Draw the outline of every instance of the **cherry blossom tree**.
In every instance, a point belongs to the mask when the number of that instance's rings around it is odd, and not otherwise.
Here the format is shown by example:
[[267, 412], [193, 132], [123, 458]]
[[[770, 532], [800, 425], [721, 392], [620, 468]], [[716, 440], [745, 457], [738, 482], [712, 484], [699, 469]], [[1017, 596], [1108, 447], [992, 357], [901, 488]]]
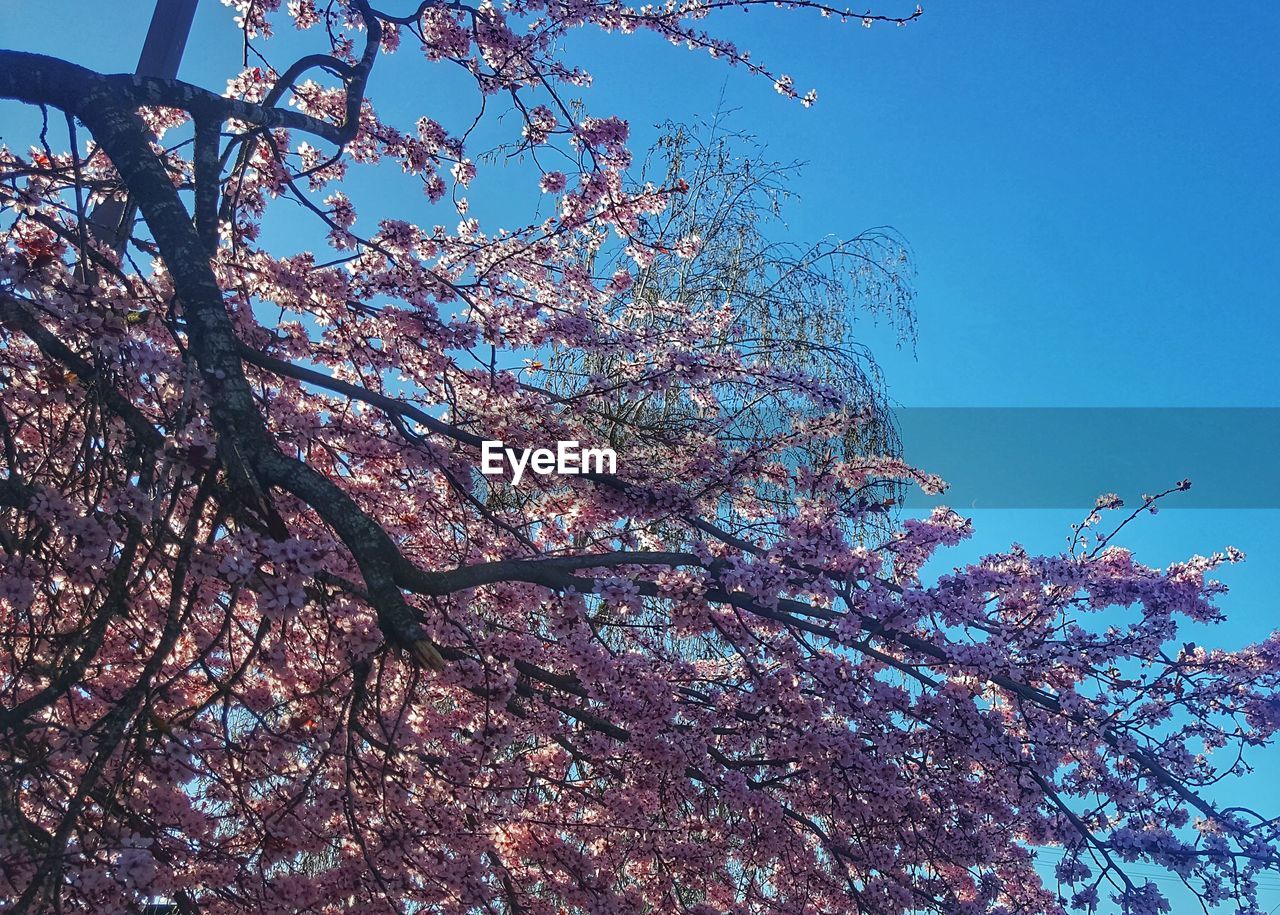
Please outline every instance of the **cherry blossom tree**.
[[[921, 574], [934, 553], [970, 536], [969, 522], [942, 508], [871, 543], [857, 536], [885, 477], [937, 490], [941, 482], [893, 457], [863, 457], [840, 446], [865, 418], [844, 388], [744, 340], [734, 302], [626, 295], [660, 254], [697, 255], [698, 239], [654, 233], [679, 185], [630, 183], [627, 122], [578, 112], [563, 97], [588, 76], [559, 54], [568, 30], [648, 31], [747, 68], [804, 103], [791, 81], [701, 28], [709, 13], [758, 0], [629, 7], [608, 0], [408, 3], [400, 11], [360, 1], [236, 0], [248, 64], [217, 91], [169, 79], [99, 74], [48, 56], [0, 51], [0, 95], [44, 115], [29, 148], [0, 152], [4, 245], [0, 255], [0, 908], [7, 912], [132, 912], [163, 900], [180, 912], [739, 913], [1167, 911], [1167, 902], [1131, 865], [1160, 865], [1210, 904], [1255, 912], [1256, 876], [1277, 864], [1277, 822], [1260, 811], [1216, 806], [1206, 792], [1280, 726], [1280, 636], [1235, 652], [1182, 643], [1178, 622], [1217, 620], [1215, 568], [1240, 557], [1233, 550], [1156, 569], [1139, 563], [1114, 535], [1155, 500], [1098, 534], [1119, 500], [1103, 499], [1067, 553], [1039, 558], [1016, 548], [938, 577]], [[395, 125], [376, 114], [381, 60], [421, 52], [427, 79], [456, 64], [488, 107], [518, 114], [508, 152], [531, 161], [554, 212], [517, 226], [484, 227], [468, 211], [467, 188], [482, 177], [470, 141], [429, 116]], [[676, 391], [698, 422], [631, 426], [616, 474], [526, 478], [519, 487], [477, 472], [480, 443], [602, 442], [617, 404]], [[355, 203], [359, 174], [380, 164], [423, 192], [423, 213], [456, 208], [456, 229], [377, 217], [380, 196]], [[88, 216], [96, 202], [127, 194], [142, 216], [121, 249], [100, 243]], [[333, 252], [321, 255], [273, 237], [274, 215], [290, 202], [316, 221]], [[567, 388], [525, 363], [552, 351], [608, 361]], [[747, 441], [732, 432], [744, 404], [773, 404], [778, 420]], [[631, 262], [597, 276], [600, 250], [618, 242]], [[1045, 881], [1033, 865], [1039, 848], [1060, 849], [1056, 878]], [[783, 4], [848, 19], [849, 13], [807, 0]], [[275, 67], [271, 47], [313, 46]], [[301, 35], [270, 37], [290, 21]]]

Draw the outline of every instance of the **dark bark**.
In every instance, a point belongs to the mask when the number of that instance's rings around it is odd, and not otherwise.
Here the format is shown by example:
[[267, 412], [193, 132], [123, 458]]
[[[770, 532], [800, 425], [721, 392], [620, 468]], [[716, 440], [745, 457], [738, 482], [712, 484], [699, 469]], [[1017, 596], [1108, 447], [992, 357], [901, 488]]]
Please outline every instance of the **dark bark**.
[[[272, 438], [244, 373], [239, 344], [209, 259], [209, 249], [163, 165], [149, 146], [149, 131], [135, 109], [137, 98], [126, 87], [146, 85], [171, 104], [181, 103], [196, 119], [200, 131], [218, 130], [225, 117], [234, 116], [234, 105], [220, 107], [228, 101], [186, 84], [138, 77], [108, 77], [52, 57], [0, 50], [0, 97], [57, 108], [81, 120], [113, 163], [131, 197], [137, 204], [171, 277], [187, 323], [188, 344], [209, 395], [205, 399], [218, 440], [219, 456], [230, 488], [242, 503], [271, 523], [277, 516], [269, 501], [269, 488], [278, 486], [306, 502], [336, 531], [359, 565], [385, 636], [408, 650], [423, 664], [437, 668], [444, 662], [421, 627], [416, 613], [406, 602], [395, 577], [396, 566], [404, 561], [386, 533], [341, 489], [306, 464], [282, 454]], [[209, 189], [197, 188], [197, 200], [208, 200]]]

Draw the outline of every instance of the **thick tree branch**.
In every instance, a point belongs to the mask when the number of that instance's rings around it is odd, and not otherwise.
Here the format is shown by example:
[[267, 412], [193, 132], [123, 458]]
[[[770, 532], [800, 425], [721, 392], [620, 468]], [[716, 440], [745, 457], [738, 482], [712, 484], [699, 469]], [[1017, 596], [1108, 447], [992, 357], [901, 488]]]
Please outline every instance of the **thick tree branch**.
[[[147, 128], [113, 81], [86, 69], [49, 57], [5, 51], [0, 52], [0, 96], [35, 104], [50, 105], [79, 117], [112, 161], [141, 210], [167, 266], [187, 318], [190, 347], [209, 392], [210, 419], [218, 433], [219, 454], [231, 488], [246, 505], [268, 519], [276, 517], [264, 487], [280, 486], [313, 507], [336, 531], [362, 570], [385, 634], [430, 668], [444, 663], [402, 595], [393, 573], [399, 554], [387, 535], [343, 490], [302, 462], [283, 456], [269, 433], [243, 372], [239, 344], [203, 242], [164, 167], [151, 151]], [[377, 49], [366, 54], [364, 79]]]

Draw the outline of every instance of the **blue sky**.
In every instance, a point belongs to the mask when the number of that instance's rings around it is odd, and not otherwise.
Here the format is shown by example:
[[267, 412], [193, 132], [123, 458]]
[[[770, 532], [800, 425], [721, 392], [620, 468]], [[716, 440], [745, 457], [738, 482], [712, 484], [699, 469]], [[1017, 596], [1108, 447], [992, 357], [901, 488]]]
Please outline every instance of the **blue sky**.
[[[879, 349], [899, 401], [911, 405], [1277, 405], [1280, 378], [1268, 369], [1280, 325], [1271, 266], [1280, 238], [1280, 55], [1280, 5], [1252, 4], [1210, 15], [1194, 4], [1174, 1], [1140, 13], [1105, 3], [1006, 4], [939, 4], [907, 28], [857, 26], [769, 8], [710, 19], [803, 88], [817, 87], [820, 102], [809, 110], [778, 96], [765, 81], [644, 35], [626, 39], [587, 33], [571, 38], [571, 50], [597, 78], [586, 98], [593, 111], [628, 115], [641, 147], [654, 122], [706, 115], [719, 105], [736, 110], [735, 126], [756, 133], [778, 158], [809, 163], [796, 187], [804, 199], [787, 216], [800, 239], [888, 224], [900, 229], [917, 252], [921, 336], [916, 354]], [[0, 0], [7, 42], [55, 53], [104, 70], [132, 70], [151, 5], [145, 1]], [[375, 100], [460, 123], [471, 111], [448, 97], [453, 75], [396, 59], [374, 81]], [[216, 87], [239, 63], [238, 37], [227, 10], [215, 0], [202, 0], [182, 76]], [[517, 197], [511, 211], [527, 215], [532, 197]]]
[[[756, 133], [777, 159], [806, 161], [787, 226], [799, 241], [891, 224], [912, 243], [918, 269], [919, 343], [915, 349], [896, 349], [886, 331], [867, 326], [895, 399], [908, 406], [1280, 406], [1280, 378], [1272, 367], [1280, 329], [1275, 273], [1280, 240], [1280, 3], [1198, 5], [1178, 0], [1161, 4], [935, 3], [910, 27], [840, 25], [814, 16], [764, 9], [711, 19], [762, 60], [820, 94], [812, 110], [784, 100], [764, 81], [648, 37], [575, 36], [569, 45], [597, 80], [585, 97], [594, 112], [630, 117], [641, 149], [659, 120], [704, 117], [720, 106], [735, 110], [734, 127]], [[1228, 624], [1199, 642], [1241, 644], [1279, 625], [1273, 582], [1280, 568], [1280, 511], [1173, 509], [1142, 522], [1124, 541], [1153, 565], [1233, 544], [1249, 553], [1249, 563], [1229, 571]], [[132, 70], [149, 13], [149, 2], [0, 1], [1, 43], [55, 53], [104, 70]], [[1018, 541], [1035, 550], [1058, 551], [1079, 511], [977, 511], [974, 543], [946, 555], [950, 565]], [[374, 99], [459, 125], [471, 112], [450, 99], [451, 76], [401, 60], [375, 77]], [[215, 88], [238, 66], [238, 36], [220, 2], [203, 0], [182, 75]], [[480, 216], [528, 218], [537, 191], [503, 187], [500, 180], [473, 193]], [[1219, 796], [1280, 804], [1275, 753], [1248, 788], [1223, 788]], [[0, 109], [0, 133], [14, 133], [13, 108]], [[1064, 448], [1107, 449], [1106, 441], [1062, 443]], [[911, 3], [885, 4], [877, 12], [910, 12]]]

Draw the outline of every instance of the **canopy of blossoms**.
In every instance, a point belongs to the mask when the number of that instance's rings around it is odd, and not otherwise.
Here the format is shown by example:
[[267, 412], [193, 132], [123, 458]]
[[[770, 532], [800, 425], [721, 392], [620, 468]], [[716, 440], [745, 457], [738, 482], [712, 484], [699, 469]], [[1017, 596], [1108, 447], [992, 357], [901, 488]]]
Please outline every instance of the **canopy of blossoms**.
[[[1158, 887], [1130, 867], [1159, 865], [1209, 903], [1251, 913], [1258, 874], [1277, 865], [1277, 823], [1264, 812], [1214, 806], [1205, 792], [1280, 727], [1280, 636], [1233, 653], [1182, 643], [1178, 622], [1217, 620], [1215, 571], [1234, 551], [1150, 569], [1114, 540], [1130, 516], [1104, 498], [1065, 554], [1036, 557], [1016, 548], [930, 580], [918, 573], [931, 556], [971, 535], [968, 521], [945, 508], [869, 539], [863, 521], [886, 514], [875, 483], [891, 478], [938, 490], [940, 482], [894, 458], [852, 454], [840, 444], [865, 417], [837, 390], [742, 345], [733, 302], [627, 300], [635, 275], [661, 251], [695, 257], [698, 238], [653, 238], [648, 221], [686, 188], [630, 183], [627, 121], [578, 112], [561, 97], [589, 77], [559, 55], [568, 30], [648, 31], [767, 76], [784, 95], [813, 99], [701, 27], [708, 14], [758, 0], [681, 0], [635, 8], [607, 0], [402, 3], [235, 0], [247, 47], [264, 56], [215, 90], [148, 76], [105, 76], [47, 56], [0, 51], [0, 97], [44, 111], [46, 130], [0, 152], [0, 891], [0, 912], [126, 912], [163, 900], [185, 913], [755, 913], [1167, 911]], [[377, 115], [379, 61], [419, 53], [425, 80], [452, 63], [491, 106], [516, 113], [509, 149], [535, 161], [551, 215], [499, 229], [470, 217], [464, 194], [486, 166], [436, 119], [391, 124]], [[601, 447], [620, 422], [629, 426], [616, 473], [503, 481], [477, 471], [482, 440], [529, 448], [567, 439]], [[345, 192], [351, 172], [380, 164], [461, 220], [453, 228], [386, 219]], [[300, 205], [328, 238], [330, 251], [289, 250], [259, 242], [273, 210]], [[524, 357], [546, 352], [608, 356], [612, 372], [549, 380]], [[125, 244], [113, 245], [88, 214], [113, 197], [141, 214]], [[621, 408], [675, 392], [694, 421], [666, 422]], [[314, 51], [272, 68], [272, 30], [295, 25]], [[749, 440], [734, 434], [740, 416], [766, 402], [790, 419]], [[908, 21], [804, 2], [781, 4], [863, 22]], [[634, 266], [597, 276], [598, 254], [621, 246]], [[1032, 866], [1044, 846], [1059, 849], [1055, 880]]]

